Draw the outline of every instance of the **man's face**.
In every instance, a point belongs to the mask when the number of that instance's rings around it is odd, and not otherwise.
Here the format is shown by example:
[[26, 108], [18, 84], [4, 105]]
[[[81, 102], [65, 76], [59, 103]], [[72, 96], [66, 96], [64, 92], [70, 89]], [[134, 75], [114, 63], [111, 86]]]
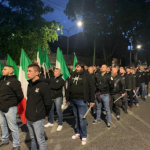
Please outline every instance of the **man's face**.
[[108, 74], [110, 72], [110, 68], [108, 66], [107, 70]]
[[75, 69], [75, 71], [79, 73], [80, 72], [84, 69], [81, 68], [81, 66], [77, 65]]
[[96, 66], [93, 66], [93, 70], [96, 71], [97, 70]]
[[130, 73], [132, 71], [128, 68], [126, 69], [127, 73]]
[[93, 67], [89, 67], [88, 70], [89, 73], [92, 74], [94, 70], [93, 71]]
[[7, 76], [11, 74], [12, 72], [12, 70], [8, 67], [4, 67], [2, 71], [3, 76]]
[[123, 74], [125, 72], [123, 68], [121, 66], [120, 71], [120, 73]]
[[34, 70], [34, 68], [33, 67], [29, 67], [28, 70], [27, 75], [29, 79], [32, 79], [39, 75], [39, 72]]
[[145, 69], [142, 67], [140, 67], [140, 70], [143, 71]]
[[60, 69], [56, 68], [54, 71], [54, 76], [56, 77], [60, 76], [61, 73]]
[[72, 64], [70, 67], [70, 70], [74, 69], [73, 68]]
[[87, 70], [87, 66], [84, 66], [84, 69]]
[[100, 70], [102, 71], [100, 72], [106, 72], [107, 66], [106, 65], [102, 65]]
[[117, 73], [117, 68], [112, 68], [112, 73], [116, 73], [115, 74]]

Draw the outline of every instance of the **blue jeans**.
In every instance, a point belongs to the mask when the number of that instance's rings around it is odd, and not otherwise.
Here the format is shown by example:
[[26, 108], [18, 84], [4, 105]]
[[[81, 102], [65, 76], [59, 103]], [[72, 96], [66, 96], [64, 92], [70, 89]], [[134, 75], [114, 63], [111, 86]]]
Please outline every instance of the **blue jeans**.
[[49, 119], [48, 120], [52, 125], [54, 121], [54, 108], [56, 105], [56, 109], [58, 116], [58, 125], [62, 125], [63, 119], [62, 108], [61, 110], [62, 102], [62, 97], [57, 97], [59, 98], [53, 99], [53, 104], [49, 114]]
[[96, 116], [96, 120], [100, 120], [101, 116], [101, 115], [102, 101], [106, 110], [107, 122], [108, 123], [112, 122], [111, 121], [110, 110], [110, 103], [109, 105], [110, 99], [108, 94], [101, 94], [100, 97], [101, 97], [101, 101], [100, 102], [97, 98], [96, 103], [97, 109]]
[[138, 102], [139, 104], [138, 96], [137, 98], [139, 91], [136, 86], [135, 90], [135, 91], [134, 95], [136, 93], [135, 97], [134, 97], [136, 105]]
[[73, 111], [76, 118], [75, 117], [76, 121], [76, 134], [81, 134], [79, 135], [83, 138], [87, 138], [87, 123], [86, 118], [84, 118], [82, 117], [86, 114], [87, 110], [88, 102], [85, 102], [81, 99], [72, 99], [70, 102], [73, 107]]
[[145, 83], [140, 83], [140, 87], [142, 91], [142, 98], [145, 98], [146, 94]]
[[44, 131], [44, 127], [45, 119], [40, 119], [42, 120], [39, 120], [35, 122], [29, 121], [27, 119], [27, 124], [29, 131], [31, 139], [31, 150], [35, 150], [39, 149], [38, 148], [37, 149], [38, 145], [40, 150], [46, 150], [46, 145]]
[[0, 123], [2, 134], [1, 140], [4, 141], [9, 141], [9, 137], [8, 126], [9, 128], [12, 132], [13, 143], [13, 147], [18, 147], [20, 146], [19, 133], [18, 126], [16, 120], [17, 106], [16, 106], [9, 108], [9, 109], [7, 113], [5, 113], [1, 111], [0, 112]]

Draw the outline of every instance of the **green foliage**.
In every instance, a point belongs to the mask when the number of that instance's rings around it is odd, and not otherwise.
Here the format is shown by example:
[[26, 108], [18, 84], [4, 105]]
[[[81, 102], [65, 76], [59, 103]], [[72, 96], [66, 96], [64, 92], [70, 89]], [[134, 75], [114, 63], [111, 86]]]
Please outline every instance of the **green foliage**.
[[[49, 13], [54, 11], [54, 9], [47, 5], [45, 6], [42, 0], [2, 0], [4, 1], [0, 1], [0, 53], [2, 53], [5, 57], [8, 53], [16, 63], [19, 64], [21, 52], [21, 48], [23, 48], [26, 52], [30, 59], [33, 60], [36, 58], [36, 54], [38, 43], [41, 45], [43, 51], [45, 47], [48, 51], [50, 51], [48, 44], [48, 42], [53, 42], [58, 40], [57, 30], [59, 26], [62, 34], [62, 25], [59, 23], [54, 21], [50, 22], [47, 22], [44, 18], [43, 20], [42, 15]], [[8, 5], [5, 4], [8, 3]]]

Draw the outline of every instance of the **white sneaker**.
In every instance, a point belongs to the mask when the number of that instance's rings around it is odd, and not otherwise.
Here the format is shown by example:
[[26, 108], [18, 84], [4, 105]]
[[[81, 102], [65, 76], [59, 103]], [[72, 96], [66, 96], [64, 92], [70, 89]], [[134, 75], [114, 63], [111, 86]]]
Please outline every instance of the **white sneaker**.
[[86, 145], [87, 139], [88, 138], [82, 138], [82, 145]]
[[139, 104], [137, 102], [136, 107], [139, 107]]
[[61, 131], [62, 129], [62, 125], [58, 125], [57, 130], [57, 131]]
[[76, 134], [72, 136], [72, 139], [76, 139], [80, 138], [80, 134]]
[[44, 125], [45, 128], [50, 127], [52, 127], [54, 125], [50, 123], [46, 123], [48, 124]]

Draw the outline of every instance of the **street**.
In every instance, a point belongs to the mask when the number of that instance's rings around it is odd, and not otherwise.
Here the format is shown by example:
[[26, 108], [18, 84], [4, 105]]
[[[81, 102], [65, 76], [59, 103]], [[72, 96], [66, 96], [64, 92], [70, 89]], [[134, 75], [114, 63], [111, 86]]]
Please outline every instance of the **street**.
[[[64, 110], [64, 116], [63, 127], [62, 131], [58, 132], [56, 131], [57, 125], [56, 121], [53, 127], [45, 128], [45, 134], [46, 138], [47, 150], [102, 150], [150, 150], [150, 100], [149, 96], [146, 102], [145, 102], [141, 99], [139, 99], [140, 103], [139, 102], [140, 107], [135, 107], [135, 104], [133, 110], [128, 109], [128, 114], [125, 114], [121, 109], [121, 120], [119, 121], [118, 122], [114, 114], [112, 114], [111, 128], [109, 130], [106, 126], [105, 122], [104, 121], [105, 117], [106, 116], [102, 115], [102, 119], [100, 123], [95, 125], [92, 124], [93, 119], [94, 120], [93, 116], [89, 113], [87, 118], [88, 128], [87, 126], [88, 136], [88, 140], [86, 145], [84, 146], [81, 145], [81, 141], [80, 139], [74, 140], [71, 139], [72, 135], [74, 134], [75, 120], [70, 109]], [[23, 125], [19, 119], [18, 117], [18, 121], [20, 136], [21, 146], [21, 150], [26, 150], [30, 149], [30, 145], [31, 139], [30, 141], [29, 133], [26, 127], [26, 125]], [[0, 148], [0, 150], [10, 150], [12, 147], [12, 138], [10, 133], [10, 141], [9, 145]]]

